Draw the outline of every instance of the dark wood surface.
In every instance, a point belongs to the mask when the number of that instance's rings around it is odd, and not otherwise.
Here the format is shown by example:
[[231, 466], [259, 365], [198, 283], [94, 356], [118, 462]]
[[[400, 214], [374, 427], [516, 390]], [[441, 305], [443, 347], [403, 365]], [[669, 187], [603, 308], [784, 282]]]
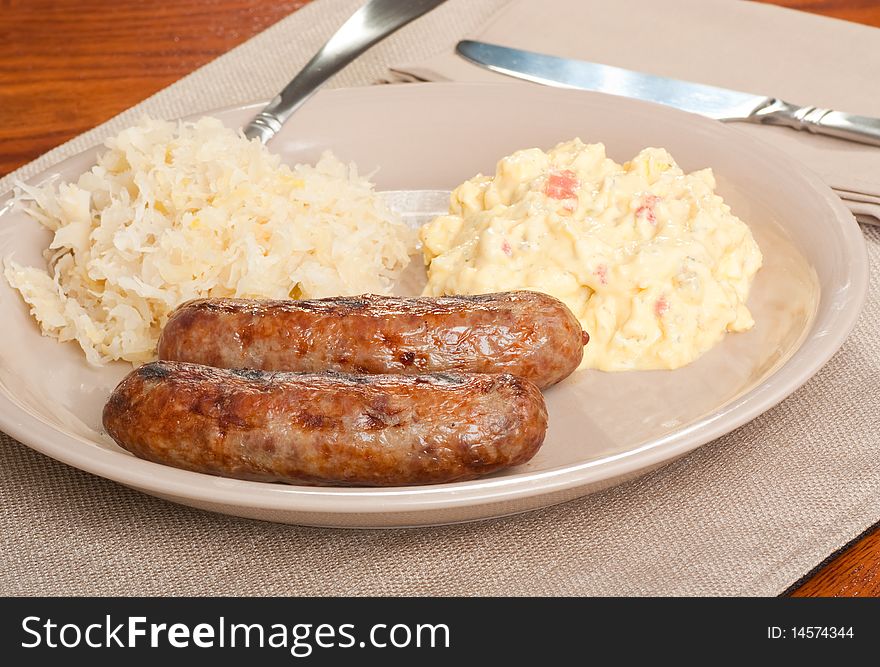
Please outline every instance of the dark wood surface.
[[880, 597], [880, 527], [875, 526], [871, 531], [820, 568], [797, 587], [790, 595], [796, 597]]
[[[6, 174], [41, 154], [135, 104], [244, 41], [304, 5], [308, 0], [37, 0], [0, 0], [0, 175]], [[880, 596], [880, 530], [863, 537], [812, 575], [793, 594], [799, 596]], [[760, 0], [769, 3], [880, 27], [880, 0]]]
[[880, 2], [876, 0], [754, 0], [766, 4], [770, 4], [814, 13], [822, 15], [865, 24], [880, 27]]
[[6, 174], [50, 149], [120, 113], [224, 53], [308, 3], [303, 0], [0, 0], [0, 175]]

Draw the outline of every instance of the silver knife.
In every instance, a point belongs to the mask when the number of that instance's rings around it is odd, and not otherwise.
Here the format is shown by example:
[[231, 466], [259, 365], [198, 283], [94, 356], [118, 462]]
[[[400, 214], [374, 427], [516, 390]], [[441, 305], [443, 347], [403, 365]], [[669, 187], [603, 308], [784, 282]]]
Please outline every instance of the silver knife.
[[498, 73], [546, 85], [603, 92], [662, 104], [723, 121], [744, 121], [786, 126], [861, 143], [880, 146], [880, 119], [809, 106], [798, 106], [773, 97], [763, 96], [648, 74], [596, 63], [558, 57], [476, 41], [466, 40], [458, 43], [456, 50], [465, 59]]

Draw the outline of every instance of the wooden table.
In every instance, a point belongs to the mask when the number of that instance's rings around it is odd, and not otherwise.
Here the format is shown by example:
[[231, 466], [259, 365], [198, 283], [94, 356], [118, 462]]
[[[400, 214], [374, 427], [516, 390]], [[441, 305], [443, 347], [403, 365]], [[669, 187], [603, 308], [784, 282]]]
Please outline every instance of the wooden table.
[[[0, 177], [80, 133], [99, 124], [187, 74], [308, 3], [309, 0], [143, 0], [134, 3], [115, 0], [0, 0]], [[880, 530], [877, 526], [819, 568], [791, 593], [797, 596], [880, 596]], [[880, 27], [880, 3], [875, 0], [757, 0], [765, 2]]]

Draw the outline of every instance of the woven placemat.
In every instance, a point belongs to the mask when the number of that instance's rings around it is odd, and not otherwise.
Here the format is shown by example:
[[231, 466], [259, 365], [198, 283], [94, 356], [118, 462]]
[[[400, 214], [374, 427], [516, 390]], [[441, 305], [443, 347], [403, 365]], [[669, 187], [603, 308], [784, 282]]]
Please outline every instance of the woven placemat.
[[[744, 427], [637, 481], [561, 506], [506, 519], [439, 528], [380, 531], [345, 531], [294, 527], [233, 518], [173, 505], [55, 462], [0, 433], [0, 593], [34, 595], [311, 595], [315, 594], [382, 595], [772, 595], [781, 592], [821, 560], [878, 520], [880, 495], [880, 297], [880, 230], [864, 228], [872, 267], [870, 294], [864, 313], [846, 345], [816, 377], [785, 402]], [[77, 138], [0, 181], [0, 192], [9, 189], [12, 179], [27, 176], [92, 145], [146, 113], [172, 118], [222, 106], [271, 97], [359, 3], [352, 0], [317, 0], [279, 24], [108, 123]], [[340, 74], [333, 85], [367, 84], [384, 78], [387, 63], [417, 60], [451, 47], [457, 39], [474, 30], [506, 3], [501, 0], [452, 0], [428, 17], [409, 26]]]

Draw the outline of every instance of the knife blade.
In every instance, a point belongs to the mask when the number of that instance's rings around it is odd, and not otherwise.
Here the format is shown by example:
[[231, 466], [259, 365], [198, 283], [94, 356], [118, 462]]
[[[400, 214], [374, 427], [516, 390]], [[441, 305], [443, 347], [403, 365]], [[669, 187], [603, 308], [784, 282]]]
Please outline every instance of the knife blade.
[[456, 52], [468, 61], [498, 73], [545, 85], [602, 92], [661, 104], [723, 121], [741, 121], [780, 125], [862, 143], [880, 146], [880, 119], [809, 106], [798, 106], [770, 96], [764, 96], [644, 73], [607, 65], [560, 57], [471, 40], [458, 42]]

